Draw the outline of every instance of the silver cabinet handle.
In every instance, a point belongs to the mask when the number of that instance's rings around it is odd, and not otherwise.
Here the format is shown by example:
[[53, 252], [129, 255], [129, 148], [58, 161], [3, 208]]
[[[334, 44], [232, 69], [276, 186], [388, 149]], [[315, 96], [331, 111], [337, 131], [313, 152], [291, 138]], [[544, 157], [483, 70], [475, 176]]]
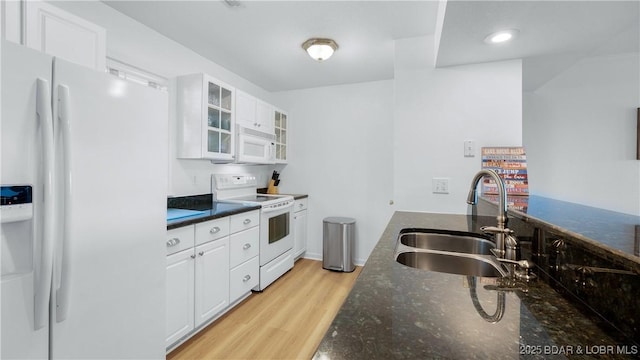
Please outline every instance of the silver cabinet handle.
[[216, 226], [217, 227], [213, 227], [210, 231], [211, 234], [215, 234], [219, 232], [221, 230], [220, 228]]
[[251, 278], [251, 276], [249, 275], [245, 275], [242, 280], [244, 282], [248, 282]]
[[172, 247], [178, 245], [180, 243], [180, 239], [178, 238], [172, 238], [166, 242], [167, 247]]
[[191, 258], [194, 259], [196, 258], [195, 253], [194, 255], [190, 255]]
[[247, 225], [247, 224], [251, 223], [251, 219], [245, 219], [243, 222], [243, 224]]
[[199, 256], [203, 256], [204, 255], [204, 251], [202, 251], [198, 253]]
[[244, 250], [246, 250], [250, 248], [251, 248], [251, 244], [250, 243], [246, 243], [243, 247]]

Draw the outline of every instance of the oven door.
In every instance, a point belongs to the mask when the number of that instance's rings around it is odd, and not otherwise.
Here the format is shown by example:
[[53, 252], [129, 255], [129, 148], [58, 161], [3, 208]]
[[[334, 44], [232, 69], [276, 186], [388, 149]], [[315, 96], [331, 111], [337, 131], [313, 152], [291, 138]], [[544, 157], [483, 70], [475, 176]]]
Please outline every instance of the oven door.
[[292, 223], [292, 219], [293, 200], [285, 206], [274, 208], [264, 208], [261, 210], [260, 243], [260, 266], [264, 265], [286, 252], [288, 250], [293, 248]]

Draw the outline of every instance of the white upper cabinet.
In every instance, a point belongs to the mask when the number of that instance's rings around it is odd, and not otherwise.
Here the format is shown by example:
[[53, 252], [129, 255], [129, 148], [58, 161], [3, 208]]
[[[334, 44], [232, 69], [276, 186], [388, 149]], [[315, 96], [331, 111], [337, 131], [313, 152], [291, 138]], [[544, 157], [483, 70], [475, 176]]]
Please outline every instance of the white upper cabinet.
[[207, 159], [219, 162], [232, 162], [235, 152], [235, 133], [234, 129], [235, 119], [233, 107], [234, 99], [234, 89], [230, 86], [205, 74], [194, 74], [177, 77], [177, 112], [178, 134], [177, 149], [179, 158], [194, 159]]
[[274, 134], [273, 121], [273, 106], [251, 95], [238, 90], [236, 93], [236, 118], [237, 124], [245, 127], [266, 133]]
[[276, 137], [276, 163], [287, 163], [288, 159], [288, 151], [289, 147], [288, 136], [288, 115], [280, 110], [276, 110], [273, 112], [274, 116], [274, 129]]
[[104, 29], [96, 25], [48, 3], [30, 0], [24, 2], [24, 20], [25, 24], [24, 44], [29, 47], [66, 60], [81, 65], [101, 71], [105, 71], [106, 55], [106, 37]]
[[271, 134], [274, 134], [274, 127], [273, 116], [274, 110], [273, 106], [265, 102], [258, 99], [256, 106], [256, 120], [260, 131]]

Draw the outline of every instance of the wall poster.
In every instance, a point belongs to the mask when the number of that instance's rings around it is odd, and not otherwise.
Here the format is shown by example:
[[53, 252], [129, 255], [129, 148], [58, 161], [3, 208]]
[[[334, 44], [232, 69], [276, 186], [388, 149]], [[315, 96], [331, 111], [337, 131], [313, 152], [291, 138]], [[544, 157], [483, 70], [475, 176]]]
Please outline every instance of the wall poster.
[[[527, 170], [526, 155], [524, 147], [483, 147], [481, 152], [482, 156], [482, 168], [495, 170], [500, 175], [504, 182], [507, 193], [507, 199], [509, 207], [521, 211], [526, 212], [528, 203], [528, 199], [527, 195], [529, 195]], [[482, 182], [482, 193], [484, 197], [497, 202], [497, 184], [491, 179], [485, 176]]]

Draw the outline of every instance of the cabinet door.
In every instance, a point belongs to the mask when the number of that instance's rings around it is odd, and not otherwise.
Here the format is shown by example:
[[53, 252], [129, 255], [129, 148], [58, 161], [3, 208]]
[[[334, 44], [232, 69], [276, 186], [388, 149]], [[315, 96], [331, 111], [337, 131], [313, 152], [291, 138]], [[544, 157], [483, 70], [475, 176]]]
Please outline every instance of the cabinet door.
[[259, 131], [271, 134], [274, 134], [274, 123], [273, 121], [274, 117], [273, 113], [275, 109], [267, 103], [257, 99], [256, 110], [256, 120], [257, 126]]
[[236, 113], [236, 120], [239, 125], [250, 128], [257, 128], [256, 113], [256, 109], [257, 99], [254, 97], [246, 93], [240, 91], [236, 91], [236, 105], [235, 109]]
[[194, 329], [194, 269], [193, 248], [166, 257], [166, 346], [168, 347], [172, 344], [180, 339]]
[[259, 284], [259, 259], [257, 255], [251, 259], [230, 270], [230, 301], [234, 302], [241, 298], [244, 295], [248, 293]]
[[302, 255], [306, 250], [307, 236], [307, 210], [305, 210], [294, 213], [294, 257], [298, 257]]
[[197, 327], [211, 318], [229, 305], [229, 237], [211, 242], [196, 247], [195, 284], [195, 326]]
[[288, 122], [287, 115], [279, 110], [275, 110], [273, 113], [274, 123], [274, 130], [276, 137], [276, 163], [287, 163], [288, 158], [287, 154], [289, 146], [288, 141]]
[[258, 226], [253, 227], [253, 228], [230, 235], [230, 267], [233, 268], [246, 261], [258, 255], [259, 253], [259, 245], [260, 227]]
[[79, 17], [62, 10], [55, 6], [41, 1], [25, 1], [26, 39], [25, 43], [29, 47], [66, 60], [81, 65], [101, 71], [105, 71], [106, 55], [106, 38], [104, 29]]
[[216, 80], [205, 77], [204, 85], [205, 87], [204, 92], [206, 95], [206, 122], [203, 124], [205, 127], [203, 143], [207, 145], [204, 150], [206, 157], [214, 159], [230, 159], [233, 154], [233, 147], [234, 143], [233, 136], [233, 123], [232, 114], [233, 92], [230, 87], [222, 84]]

